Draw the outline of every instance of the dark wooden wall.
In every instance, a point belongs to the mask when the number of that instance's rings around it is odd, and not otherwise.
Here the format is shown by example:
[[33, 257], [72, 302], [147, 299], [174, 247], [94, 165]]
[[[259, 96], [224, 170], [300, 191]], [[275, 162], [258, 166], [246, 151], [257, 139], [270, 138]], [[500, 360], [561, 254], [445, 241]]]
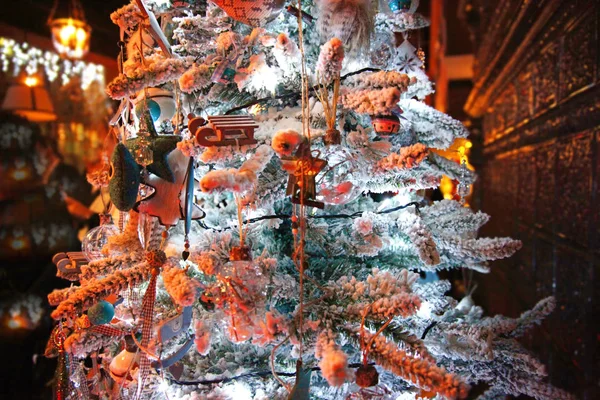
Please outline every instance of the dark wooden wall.
[[465, 108], [470, 115], [483, 121], [481, 141], [483, 157], [478, 190], [483, 210], [493, 216], [484, 234], [512, 236], [523, 241], [523, 248], [512, 259], [494, 264], [492, 274], [478, 280], [481, 284], [477, 295], [489, 311], [516, 315], [545, 296], [554, 295], [559, 304], [553, 316], [525, 340], [549, 367], [552, 383], [572, 391], [582, 399], [600, 399], [600, 368], [598, 343], [600, 336], [598, 277], [600, 270], [600, 197], [600, 97], [599, 40], [600, 6], [598, 0], [504, 0], [500, 1], [466, 0], [461, 3], [461, 14], [471, 28], [476, 60], [474, 86]]

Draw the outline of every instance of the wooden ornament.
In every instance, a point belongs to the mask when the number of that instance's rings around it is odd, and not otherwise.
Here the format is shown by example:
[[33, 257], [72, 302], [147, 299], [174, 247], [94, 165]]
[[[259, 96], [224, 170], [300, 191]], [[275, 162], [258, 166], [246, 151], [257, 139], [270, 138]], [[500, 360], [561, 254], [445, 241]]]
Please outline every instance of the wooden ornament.
[[229, 257], [230, 261], [250, 261], [252, 258], [251, 251], [250, 247], [246, 246], [233, 246], [230, 250], [230, 255]]
[[119, 143], [114, 150], [111, 163], [112, 175], [109, 184], [109, 193], [112, 202], [119, 211], [129, 211], [134, 207], [137, 197], [139, 185], [141, 180], [140, 175], [140, 168], [135, 161], [133, 157], [125, 145]]
[[223, 116], [209, 116], [207, 125], [200, 126], [201, 120], [191, 119], [188, 125], [189, 130], [196, 138], [197, 143], [202, 146], [208, 147], [215, 146], [230, 146], [253, 145], [258, 143], [254, 138], [254, 131], [258, 126], [251, 116], [243, 115], [225, 115]]
[[[186, 199], [185, 178], [189, 163], [189, 159], [179, 150], [174, 150], [168, 157], [168, 165], [174, 176], [174, 184], [168, 181], [152, 175], [147, 178], [146, 184], [154, 189], [154, 193], [138, 203], [136, 209], [140, 212], [144, 212], [150, 215], [158, 218], [160, 223], [165, 226], [170, 226], [175, 225], [181, 218], [187, 218], [184, 211]], [[190, 203], [191, 212], [188, 213], [190, 220], [195, 220], [204, 218], [205, 214], [196, 204]]]
[[213, 2], [225, 12], [228, 16], [237, 21], [255, 27], [259, 27], [264, 25], [277, 17], [283, 8], [285, 0], [213, 0]]
[[372, 365], [361, 365], [356, 372], [356, 384], [363, 388], [375, 386], [379, 383], [379, 375], [377, 369]]
[[79, 280], [79, 275], [81, 271], [81, 267], [88, 264], [88, 261], [83, 252], [70, 252], [64, 253], [58, 253], [53, 256], [52, 261], [57, 267], [58, 271], [58, 276], [71, 281], [75, 281]]
[[309, 143], [305, 142], [299, 146], [294, 155], [290, 157], [286, 156], [281, 157], [282, 166], [289, 174], [288, 183], [286, 191], [286, 195], [291, 196], [292, 204], [299, 204], [324, 209], [324, 203], [316, 200], [317, 193], [315, 179], [318, 173], [324, 169], [327, 164], [327, 161], [313, 156], [309, 151]]

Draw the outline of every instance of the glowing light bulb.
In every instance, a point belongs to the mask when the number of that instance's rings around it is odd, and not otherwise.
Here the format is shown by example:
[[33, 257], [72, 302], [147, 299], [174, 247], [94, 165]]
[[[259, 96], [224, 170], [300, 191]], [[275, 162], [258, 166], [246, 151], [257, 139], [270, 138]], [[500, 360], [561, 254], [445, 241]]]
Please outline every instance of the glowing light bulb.
[[71, 20], [69, 20], [69, 23], [61, 28], [59, 35], [62, 42], [68, 42], [71, 38], [76, 33], [76, 29]]
[[38, 79], [34, 76], [29, 76], [27, 77], [26, 77], [24, 82], [26, 86], [31, 87], [36, 86], [38, 83]]
[[80, 28], [78, 28], [75, 35], [77, 40], [78, 44], [80, 44], [86, 41], [87, 37], [87, 33], [84, 29]]

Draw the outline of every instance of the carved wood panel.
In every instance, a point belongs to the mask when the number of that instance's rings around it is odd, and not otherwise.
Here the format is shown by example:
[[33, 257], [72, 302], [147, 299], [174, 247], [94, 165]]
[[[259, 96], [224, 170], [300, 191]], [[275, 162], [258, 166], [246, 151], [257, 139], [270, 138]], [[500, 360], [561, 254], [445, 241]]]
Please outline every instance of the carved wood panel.
[[588, 248], [588, 225], [591, 212], [592, 166], [592, 151], [593, 133], [589, 132], [562, 139], [557, 143], [558, 163], [556, 174], [557, 187], [556, 206], [557, 234], [567, 240], [573, 241], [583, 248]]
[[516, 85], [517, 87], [517, 102], [516, 121], [517, 123], [529, 118], [533, 112], [533, 81], [534, 73], [532, 72], [533, 68], [533, 64], [528, 64], [518, 76]]
[[550, 43], [548, 46], [541, 50], [535, 66], [535, 91], [534, 114], [543, 111], [555, 105], [558, 97], [558, 87], [559, 83], [558, 76], [558, 64], [559, 48], [558, 43]]
[[[540, 330], [533, 333], [528, 342], [542, 351], [541, 358], [548, 363], [553, 383], [574, 392], [582, 400], [599, 399], [600, 359], [597, 355], [600, 334], [599, 319], [600, 231], [600, 42], [600, 0], [542, 0], [538, 1], [512, 0], [491, 3], [480, 0], [465, 0], [484, 12], [479, 21], [488, 21], [488, 25], [480, 24], [475, 30], [477, 68], [474, 88], [466, 106], [467, 112], [476, 117], [483, 117], [483, 144], [484, 164], [479, 172], [482, 177], [482, 209], [493, 216], [485, 234], [508, 235], [523, 240], [523, 248], [514, 258], [498, 263], [492, 270], [503, 269], [502, 276], [515, 285], [513, 292], [525, 308], [544, 296], [555, 295], [559, 306], [551, 318]], [[487, 306], [493, 311], [503, 307], [492, 302]]]
[[[555, 177], [555, 168], [556, 150], [553, 143], [544, 144], [538, 147], [535, 152], [536, 185], [535, 186], [535, 199], [535, 226], [548, 233], [552, 233], [554, 220], [554, 201], [556, 188]], [[489, 173], [495, 174], [494, 170], [489, 170]]]
[[595, 15], [589, 14], [582, 18], [567, 31], [564, 38], [562, 59], [560, 65], [560, 75], [562, 96], [566, 97], [588, 85], [593, 84], [597, 67], [597, 53], [596, 38], [597, 32]]

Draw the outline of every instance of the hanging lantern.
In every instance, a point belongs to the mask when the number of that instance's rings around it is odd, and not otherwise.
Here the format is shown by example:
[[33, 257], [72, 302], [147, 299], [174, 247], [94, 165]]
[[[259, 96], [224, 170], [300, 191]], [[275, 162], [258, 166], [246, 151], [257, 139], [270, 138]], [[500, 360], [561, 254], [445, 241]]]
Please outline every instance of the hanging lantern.
[[64, 18], [56, 18], [56, 11], [58, 7], [59, 0], [56, 0], [54, 7], [49, 17], [48, 22], [51, 29], [53, 45], [61, 57], [72, 59], [80, 59], [88, 54], [91, 34], [91, 28], [86, 22], [83, 8], [78, 0], [71, 0], [69, 6], [68, 17]]

